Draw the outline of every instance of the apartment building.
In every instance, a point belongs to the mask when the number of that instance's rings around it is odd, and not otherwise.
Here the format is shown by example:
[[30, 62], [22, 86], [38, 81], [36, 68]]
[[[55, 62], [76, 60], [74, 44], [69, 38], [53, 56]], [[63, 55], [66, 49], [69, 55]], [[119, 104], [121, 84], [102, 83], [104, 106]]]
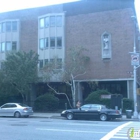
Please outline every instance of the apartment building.
[[[136, 47], [136, 51], [139, 51], [139, 43], [137, 29], [137, 20], [131, 16], [135, 16], [134, 0], [81, 0], [81, 1], [55, 5], [41, 7], [7, 12], [0, 14], [0, 60], [1, 64], [5, 57], [7, 51], [17, 51], [21, 50], [26, 51], [32, 50], [38, 53], [40, 61], [39, 66], [40, 68], [50, 61], [63, 62], [67, 59], [67, 50], [72, 46], [83, 46], [89, 50], [90, 64], [87, 71], [85, 75], [82, 76], [75, 79], [78, 88], [77, 91], [76, 98], [81, 100], [85, 98], [88, 94], [89, 88], [87, 82], [97, 82], [100, 89], [105, 89], [109, 90], [112, 94], [121, 94], [125, 97], [132, 98], [133, 100], [133, 67], [131, 64], [131, 56], [130, 52], [133, 52], [134, 42], [134, 35], [135, 37]], [[140, 95], [137, 95], [138, 104], [140, 107]], [[61, 79], [53, 79], [53, 82], [61, 82]], [[54, 57], [57, 58], [54, 61]]]

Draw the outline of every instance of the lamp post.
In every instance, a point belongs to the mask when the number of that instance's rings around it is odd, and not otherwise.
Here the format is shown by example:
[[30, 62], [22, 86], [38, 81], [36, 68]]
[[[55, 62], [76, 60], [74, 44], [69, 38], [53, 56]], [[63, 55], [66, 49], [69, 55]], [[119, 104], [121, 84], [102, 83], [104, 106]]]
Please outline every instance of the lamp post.
[[140, 54], [136, 53], [136, 18], [137, 17], [133, 16], [132, 17], [134, 21], [134, 39], [133, 54], [133, 59], [132, 57], [133, 60], [131, 61], [135, 62], [133, 64], [133, 72], [134, 76], [133, 87], [133, 92], [134, 106], [134, 112], [133, 116], [134, 118], [138, 118], [137, 103], [137, 95], [136, 91], [137, 85], [136, 87], [137, 83], [136, 76], [136, 71], [137, 67], [139, 64], [139, 55]]

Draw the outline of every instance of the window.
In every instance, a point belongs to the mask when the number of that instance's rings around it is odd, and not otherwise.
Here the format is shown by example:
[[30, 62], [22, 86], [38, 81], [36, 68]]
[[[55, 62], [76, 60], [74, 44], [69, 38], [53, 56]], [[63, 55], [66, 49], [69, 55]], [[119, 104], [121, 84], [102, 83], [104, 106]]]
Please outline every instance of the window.
[[62, 47], [62, 37], [57, 37], [57, 47]]
[[11, 22], [6, 22], [6, 32], [10, 32], [11, 30]]
[[40, 60], [39, 67], [42, 68], [43, 68], [43, 60]]
[[2, 31], [2, 24], [0, 22], [0, 34]]
[[44, 18], [41, 18], [39, 22], [40, 28], [44, 28]]
[[40, 49], [44, 49], [44, 39], [40, 39], [39, 41], [39, 45]]
[[17, 31], [17, 21], [12, 21], [12, 31]]
[[45, 59], [45, 63], [44, 61], [45, 65], [48, 65], [48, 59]]
[[4, 52], [5, 52], [5, 42], [2, 42], [1, 46], [2, 45], [1, 47], [1, 51]]
[[12, 43], [12, 51], [16, 51], [17, 49], [17, 43], [18, 42], [14, 41]]
[[56, 69], [62, 69], [62, 59], [60, 58], [57, 59]]
[[50, 26], [53, 27], [55, 26], [55, 16], [50, 16]]
[[55, 37], [51, 37], [50, 40], [50, 47], [54, 48], [55, 46]]
[[6, 49], [7, 51], [11, 51], [12, 46], [11, 48], [11, 42], [6, 42]]
[[4, 69], [4, 62], [1, 62], [0, 64], [1, 64], [0, 68], [3, 69]]
[[54, 59], [50, 59], [50, 62], [53, 63], [54, 61]]
[[3, 22], [2, 25], [2, 32], [6, 32], [5, 31], [6, 26], [5, 28], [6, 25], [5, 24], [7, 23]]
[[62, 16], [57, 16], [56, 19], [56, 26], [61, 27], [62, 25]]
[[49, 23], [50, 25], [49, 21], [49, 17], [46, 17], [45, 20], [45, 27], [49, 27]]
[[48, 38], [45, 38], [45, 48], [48, 48], [49, 45]]

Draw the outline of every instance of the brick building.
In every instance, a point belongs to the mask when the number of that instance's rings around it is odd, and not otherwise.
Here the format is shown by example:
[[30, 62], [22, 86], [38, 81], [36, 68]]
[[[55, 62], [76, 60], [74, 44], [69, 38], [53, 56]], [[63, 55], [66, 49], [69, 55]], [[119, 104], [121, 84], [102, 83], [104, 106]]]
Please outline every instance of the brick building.
[[[2, 13], [0, 15], [0, 46], [1, 50], [0, 55], [0, 61], [2, 62], [5, 58], [6, 51], [17, 51], [21, 50], [26, 51], [33, 50], [39, 54], [40, 63], [38, 67], [42, 67], [49, 61], [53, 61], [54, 56], [57, 56], [57, 62], [64, 62], [66, 58], [66, 51], [72, 46], [84, 46], [89, 50], [90, 64], [86, 73], [83, 77], [79, 77], [76, 81], [78, 85], [77, 96], [75, 97], [81, 100], [87, 96], [88, 86], [85, 82], [92, 81], [97, 81], [100, 89], [105, 89], [109, 90], [113, 94], [122, 94], [124, 97], [133, 98], [133, 66], [131, 66], [131, 56], [128, 52], [133, 52], [134, 42], [134, 36], [135, 34], [136, 50], [139, 51], [139, 43], [137, 29], [137, 21], [131, 16], [135, 16], [134, 1], [135, 0], [80, 0], [82, 1], [63, 4], [20, 10]], [[138, 104], [140, 107], [140, 95], [138, 95]]]

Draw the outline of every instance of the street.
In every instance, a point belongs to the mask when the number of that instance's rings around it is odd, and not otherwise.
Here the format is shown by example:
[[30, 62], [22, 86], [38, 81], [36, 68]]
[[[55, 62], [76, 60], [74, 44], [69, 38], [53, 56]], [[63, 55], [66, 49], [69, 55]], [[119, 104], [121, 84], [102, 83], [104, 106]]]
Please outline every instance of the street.
[[[140, 129], [140, 122], [136, 122], [120, 121], [121, 120], [104, 122], [98, 121], [78, 120], [72, 120], [58, 119], [38, 118], [17, 118], [1, 117], [0, 120], [0, 130], [1, 134], [0, 139], [3, 140], [79, 140], [77, 139], [86, 140], [105, 140], [109, 139], [114, 140], [114, 139], [118, 140], [124, 138], [124, 139], [128, 139], [127, 134], [128, 129], [131, 127], [137, 127], [137, 129]], [[121, 127], [122, 131], [119, 131]], [[110, 134], [109, 132], [111, 132], [111, 136]]]

